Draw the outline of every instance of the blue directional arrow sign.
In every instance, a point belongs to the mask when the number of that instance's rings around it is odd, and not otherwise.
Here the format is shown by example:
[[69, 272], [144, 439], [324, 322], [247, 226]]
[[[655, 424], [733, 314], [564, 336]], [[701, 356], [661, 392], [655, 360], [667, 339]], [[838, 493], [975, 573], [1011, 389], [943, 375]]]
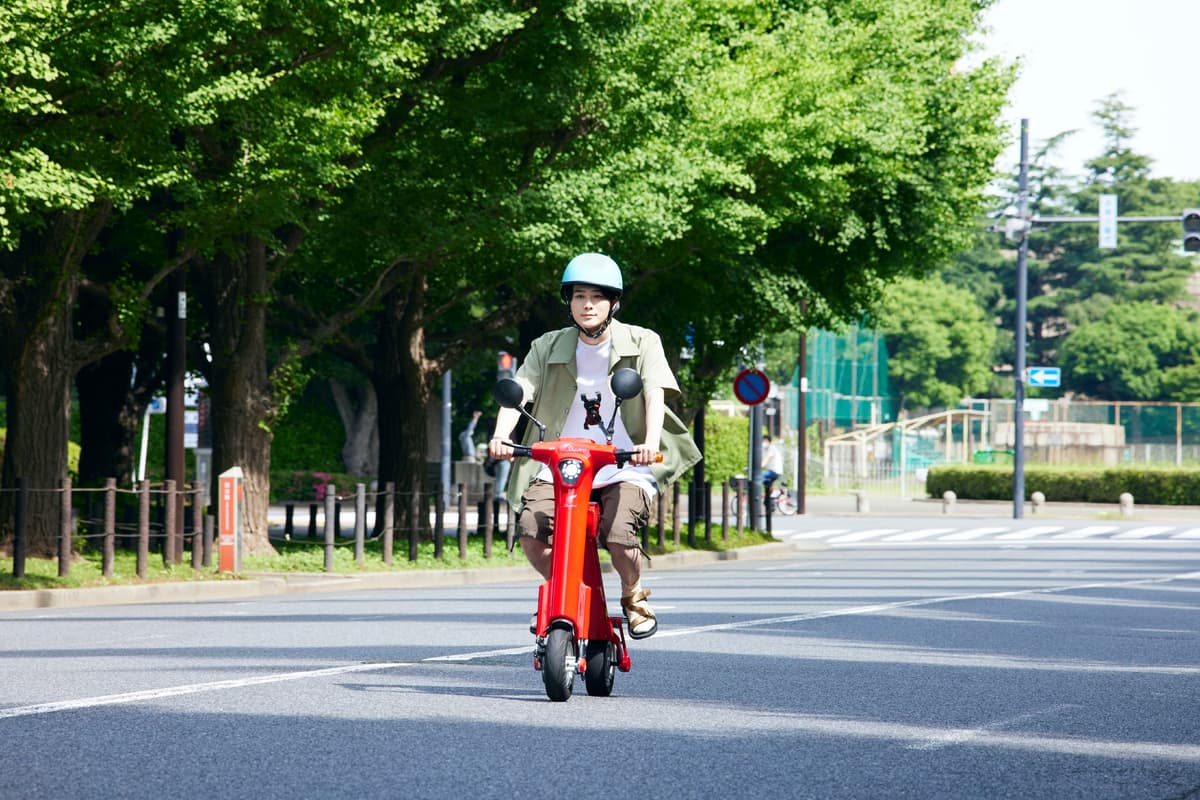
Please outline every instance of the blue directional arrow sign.
[[1028, 385], [1038, 387], [1057, 387], [1061, 386], [1061, 368], [1055, 367], [1035, 367], [1027, 370], [1028, 376]]

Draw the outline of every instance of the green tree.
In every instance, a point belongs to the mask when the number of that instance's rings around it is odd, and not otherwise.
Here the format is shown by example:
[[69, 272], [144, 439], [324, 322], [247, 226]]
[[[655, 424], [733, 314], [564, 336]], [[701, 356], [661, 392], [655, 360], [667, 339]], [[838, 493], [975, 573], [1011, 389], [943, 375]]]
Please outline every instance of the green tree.
[[1111, 306], [1098, 320], [1083, 324], [1074, 329], [1064, 342], [1059, 361], [1064, 370], [1066, 384], [1088, 397], [1109, 400], [1162, 400], [1170, 389], [1178, 391], [1200, 357], [1200, 328], [1193, 314], [1174, 307], [1156, 303], [1136, 302]]
[[[87, 1], [65, 5], [37, 0], [14, 0], [0, 9], [0, 69], [6, 77], [0, 92], [0, 138], [7, 146], [0, 154], [0, 362], [7, 384], [7, 439], [0, 485], [12, 488], [19, 474], [38, 490], [29, 499], [29, 546], [31, 554], [44, 555], [55, 552], [57, 499], [49, 492], [66, 474], [71, 383], [78, 369], [132, 342], [151, 291], [179, 262], [161, 263], [147, 275], [118, 274], [110, 283], [85, 275], [84, 262], [115, 213], [169, 181], [180, 165], [170, 135], [181, 119], [185, 97], [196, 86], [182, 66], [182, 55], [163, 41], [160, 10], [148, 4], [114, 5]], [[84, 286], [90, 294], [106, 297], [107, 311], [102, 325], [77, 326], [76, 303]], [[0, 542], [11, 536], [13, 494], [0, 493]]]
[[878, 325], [887, 345], [889, 379], [904, 408], [955, 407], [963, 398], [985, 392], [991, 382], [991, 361], [995, 340], [995, 327], [968, 291], [943, 284], [937, 279], [901, 279], [888, 287], [878, 313]]

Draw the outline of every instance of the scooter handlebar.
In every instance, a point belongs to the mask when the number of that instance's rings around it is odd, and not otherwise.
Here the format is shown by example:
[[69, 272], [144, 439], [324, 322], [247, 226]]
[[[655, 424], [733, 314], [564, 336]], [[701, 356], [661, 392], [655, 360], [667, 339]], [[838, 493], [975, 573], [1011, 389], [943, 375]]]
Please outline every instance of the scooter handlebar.
[[[637, 454], [637, 450], [617, 450], [614, 454], [616, 461], [618, 467], [623, 467]], [[663, 455], [660, 451], [655, 453], [654, 463], [661, 463], [663, 460]]]

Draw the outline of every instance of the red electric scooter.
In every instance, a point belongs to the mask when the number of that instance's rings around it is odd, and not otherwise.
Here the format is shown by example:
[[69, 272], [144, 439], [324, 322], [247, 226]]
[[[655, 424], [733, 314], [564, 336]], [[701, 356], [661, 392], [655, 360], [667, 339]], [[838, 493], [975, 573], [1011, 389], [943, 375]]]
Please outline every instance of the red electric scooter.
[[[617, 670], [629, 672], [631, 664], [625, 638], [623, 615], [609, 616], [598, 556], [597, 527], [600, 506], [590, 500], [594, 474], [605, 465], [623, 466], [635, 455], [634, 451], [617, 450], [611, 443], [617, 411], [616, 407], [606, 427], [599, 413], [600, 394], [591, 399], [581, 396], [586, 412], [586, 427], [595, 424], [605, 433], [607, 445], [580, 438], [561, 438], [553, 442], [545, 442], [545, 426], [523, 408], [523, 390], [515, 380], [502, 379], [493, 391], [500, 406], [516, 409], [538, 427], [541, 440], [531, 446], [514, 445], [514, 455], [532, 458], [548, 465], [554, 479], [555, 516], [551, 548], [552, 562], [550, 579], [539, 586], [534, 668], [541, 671], [547, 696], [553, 701], [566, 701], [572, 694], [576, 673], [582, 673], [589, 696], [610, 696]], [[617, 406], [642, 392], [642, 381], [636, 371], [623, 367], [612, 376], [611, 383]]]

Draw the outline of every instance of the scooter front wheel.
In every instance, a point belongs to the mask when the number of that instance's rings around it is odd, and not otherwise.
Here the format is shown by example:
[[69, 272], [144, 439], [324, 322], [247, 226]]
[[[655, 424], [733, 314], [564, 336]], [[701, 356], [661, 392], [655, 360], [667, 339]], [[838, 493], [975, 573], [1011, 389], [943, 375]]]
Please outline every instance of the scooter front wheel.
[[588, 694], [592, 696], [606, 697], [611, 695], [614, 683], [617, 661], [616, 645], [608, 640], [589, 640], [585, 650], [586, 655], [585, 686]]
[[544, 657], [542, 661], [542, 675], [547, 696], [551, 701], [566, 701], [572, 695], [578, 660], [578, 643], [570, 629], [563, 627], [553, 627], [548, 632]]

